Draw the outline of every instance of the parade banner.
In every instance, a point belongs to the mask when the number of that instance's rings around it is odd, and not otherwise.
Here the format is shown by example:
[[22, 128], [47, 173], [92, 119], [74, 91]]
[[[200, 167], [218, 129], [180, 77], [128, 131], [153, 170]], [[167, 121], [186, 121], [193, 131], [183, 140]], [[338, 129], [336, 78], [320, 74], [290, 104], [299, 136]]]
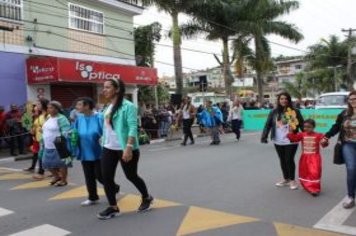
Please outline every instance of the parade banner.
[[[316, 121], [317, 125], [316, 131], [322, 133], [328, 131], [335, 122], [338, 115], [341, 113], [342, 109], [317, 109], [319, 110], [311, 109], [302, 109], [301, 112], [304, 119], [313, 119]], [[268, 116], [271, 110], [245, 110], [243, 114], [243, 125], [245, 131], [262, 131]]]

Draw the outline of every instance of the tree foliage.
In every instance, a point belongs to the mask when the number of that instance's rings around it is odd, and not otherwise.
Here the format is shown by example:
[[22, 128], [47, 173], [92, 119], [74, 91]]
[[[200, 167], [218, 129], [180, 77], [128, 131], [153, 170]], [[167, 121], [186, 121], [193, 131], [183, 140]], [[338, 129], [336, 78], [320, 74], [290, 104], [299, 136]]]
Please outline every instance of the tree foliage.
[[162, 26], [159, 22], [155, 22], [153, 23], [145, 26], [141, 26], [134, 29], [135, 42], [135, 46], [136, 64], [139, 66], [149, 67], [153, 67], [154, 66], [155, 44], [155, 43], [160, 41], [161, 39], [161, 34]]

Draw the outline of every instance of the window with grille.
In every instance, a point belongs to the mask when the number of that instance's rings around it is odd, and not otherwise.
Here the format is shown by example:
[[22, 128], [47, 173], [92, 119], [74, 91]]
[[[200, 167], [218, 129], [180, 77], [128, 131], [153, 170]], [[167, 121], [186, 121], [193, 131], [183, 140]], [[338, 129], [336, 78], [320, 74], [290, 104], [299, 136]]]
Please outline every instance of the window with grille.
[[22, 0], [0, 0], [0, 18], [13, 20], [17, 21], [21, 21], [22, 19], [22, 9], [23, 3], [22, 5]]
[[104, 33], [104, 14], [101, 12], [78, 5], [70, 3], [69, 4], [69, 27], [73, 29], [81, 30], [102, 34]]

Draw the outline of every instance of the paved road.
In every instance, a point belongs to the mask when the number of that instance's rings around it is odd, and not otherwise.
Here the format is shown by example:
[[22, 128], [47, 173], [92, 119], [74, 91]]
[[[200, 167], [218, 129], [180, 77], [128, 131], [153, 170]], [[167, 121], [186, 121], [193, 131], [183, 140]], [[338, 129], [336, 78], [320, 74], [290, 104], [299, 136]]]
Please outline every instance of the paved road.
[[[344, 198], [346, 190], [344, 166], [336, 166], [331, 163], [331, 148], [324, 150], [323, 192], [318, 198], [314, 198], [302, 190], [293, 191], [286, 188], [275, 188], [274, 184], [281, 176], [277, 158], [272, 145], [259, 144], [259, 134], [249, 133], [244, 135], [242, 140], [238, 143], [229, 135], [224, 136], [221, 146], [209, 146], [208, 138], [200, 138], [194, 146], [180, 147], [178, 141], [146, 146], [142, 146], [142, 155], [140, 163], [140, 172], [148, 184], [150, 191], [156, 198], [155, 207], [152, 211], [142, 214], [135, 213], [140, 200], [135, 189], [123, 176], [122, 171], [118, 170], [117, 180], [123, 187], [119, 205], [124, 214], [118, 218], [107, 221], [96, 220], [95, 214], [107, 206], [103, 196], [100, 204], [92, 207], [83, 208], [78, 205], [86, 196], [81, 168], [78, 162], [70, 172], [70, 185], [64, 188], [48, 187], [48, 180], [40, 182], [32, 182], [31, 176], [19, 171], [28, 165], [29, 161], [15, 162], [0, 161], [0, 235], [38, 236], [42, 230], [48, 236], [77, 235], [131, 235], [135, 236], [206, 235], [263, 236], [316, 235], [325, 236], [349, 234], [356, 235], [356, 211], [340, 209], [340, 201]], [[337, 231], [338, 233], [321, 230], [313, 227]]]

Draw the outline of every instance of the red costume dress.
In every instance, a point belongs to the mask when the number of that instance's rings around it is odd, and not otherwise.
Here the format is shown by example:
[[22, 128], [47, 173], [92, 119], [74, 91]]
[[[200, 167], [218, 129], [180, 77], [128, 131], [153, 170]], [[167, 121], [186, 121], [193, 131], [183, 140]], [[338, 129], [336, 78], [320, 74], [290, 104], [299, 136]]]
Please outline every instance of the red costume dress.
[[309, 133], [304, 132], [295, 134], [292, 133], [288, 134], [288, 138], [289, 138], [291, 142], [298, 142], [302, 141], [302, 155], [299, 164], [299, 179], [304, 189], [312, 194], [316, 194], [320, 193], [321, 189], [322, 162], [320, 152], [320, 143], [324, 136], [323, 134], [313, 132]]

